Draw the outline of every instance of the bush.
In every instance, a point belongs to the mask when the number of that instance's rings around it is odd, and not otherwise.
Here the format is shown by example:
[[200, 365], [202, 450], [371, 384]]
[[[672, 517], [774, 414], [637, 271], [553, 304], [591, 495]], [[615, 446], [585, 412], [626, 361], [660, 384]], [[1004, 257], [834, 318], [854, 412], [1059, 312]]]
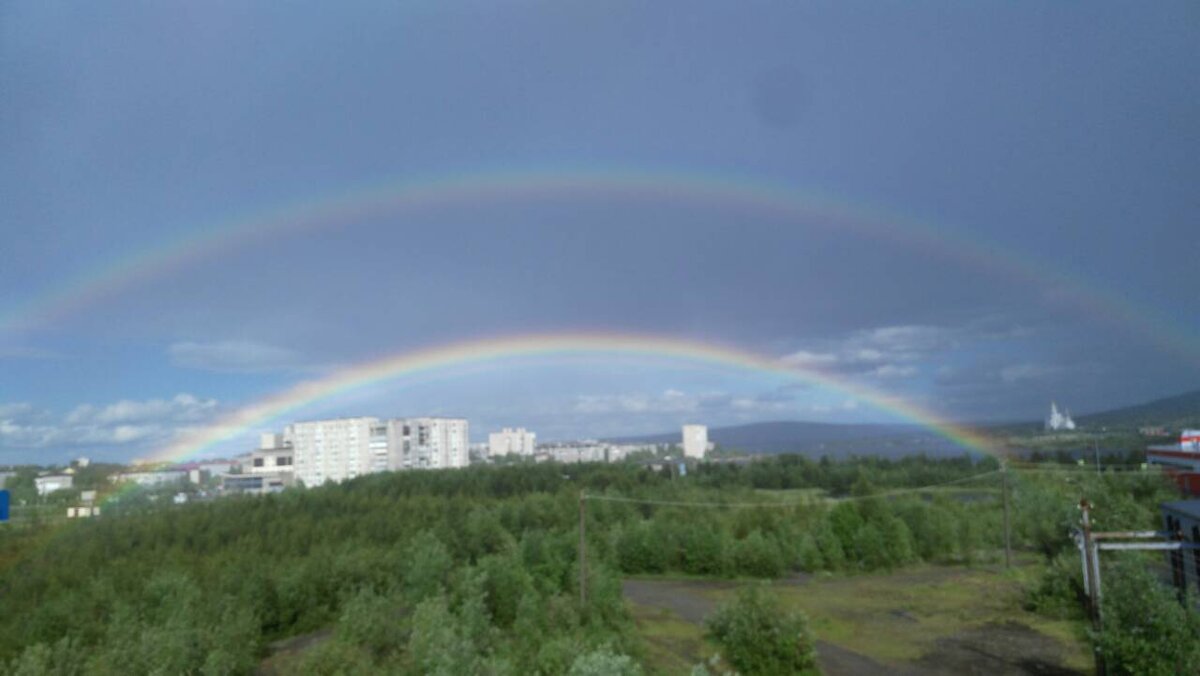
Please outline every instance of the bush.
[[1195, 611], [1196, 598], [1190, 597], [1181, 605], [1174, 591], [1157, 580], [1141, 560], [1128, 559], [1113, 566], [1104, 576], [1103, 631], [1092, 636], [1111, 674], [1164, 675], [1200, 673], [1200, 614]]
[[726, 660], [745, 676], [784, 674], [817, 674], [815, 644], [808, 628], [807, 618], [801, 613], [785, 611], [775, 598], [756, 585], [742, 589], [735, 601], [721, 607], [706, 622], [709, 636], [720, 645]]
[[613, 652], [610, 648], [604, 647], [597, 650], [581, 655], [572, 663], [568, 676], [641, 676], [642, 670], [631, 657]]

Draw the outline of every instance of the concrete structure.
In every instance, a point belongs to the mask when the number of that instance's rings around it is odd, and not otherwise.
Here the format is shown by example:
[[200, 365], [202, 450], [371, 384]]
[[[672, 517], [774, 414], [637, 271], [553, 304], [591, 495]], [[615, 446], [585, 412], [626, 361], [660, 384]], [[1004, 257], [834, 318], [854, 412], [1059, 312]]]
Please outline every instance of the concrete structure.
[[[1164, 503], [1160, 506], [1165, 530], [1171, 533], [1179, 532], [1185, 542], [1200, 544], [1200, 500], [1185, 500], [1174, 502]], [[1180, 588], [1200, 592], [1200, 548], [1170, 552], [1166, 554], [1175, 585]]]
[[228, 474], [221, 476], [221, 491], [227, 493], [244, 493], [258, 495], [281, 492], [295, 483], [295, 475], [291, 472], [282, 472], [270, 473], [264, 472], [255, 474]]
[[1059, 412], [1056, 403], [1052, 401], [1051, 408], [1051, 412], [1045, 424], [1047, 430], [1054, 431], [1070, 431], [1076, 429], [1076, 425], [1070, 415], [1069, 411]]
[[692, 424], [682, 426], [682, 445], [685, 458], [703, 459], [708, 449], [707, 427], [703, 425], [696, 425]]
[[514, 454], [522, 456], [533, 456], [536, 445], [536, 433], [527, 431], [523, 428], [503, 428], [502, 431], [490, 433], [488, 443], [488, 457], [499, 457], [510, 454]]
[[[434, 417], [394, 419], [384, 421], [371, 417], [361, 417], [299, 423], [288, 426], [282, 436], [283, 449], [290, 448], [292, 465], [296, 478], [308, 486], [320, 485], [326, 481], [338, 482], [364, 474], [392, 470], [457, 468], [469, 466], [469, 425], [467, 419]], [[263, 470], [279, 473], [284, 467], [277, 464], [270, 469], [264, 459]], [[274, 449], [276, 462], [287, 456], [281, 449]]]
[[294, 476], [306, 486], [317, 486], [329, 481], [338, 482], [372, 472], [370, 441], [373, 427], [378, 427], [379, 421], [371, 416], [295, 423], [287, 426], [283, 435], [284, 443], [290, 442], [293, 453]]
[[247, 455], [242, 465], [242, 473], [258, 473], [291, 472], [294, 468], [294, 453], [291, 445], [286, 447], [266, 449], [258, 449]]
[[389, 449], [389, 469], [397, 470], [418, 469], [442, 469], [468, 467], [470, 463], [469, 450], [469, 422], [464, 418], [422, 417], [390, 420], [387, 425], [387, 438]]
[[110, 480], [116, 483], [132, 482], [144, 487], [156, 487], [189, 480], [189, 472], [184, 469], [164, 469], [123, 472], [112, 476]]
[[69, 489], [73, 487], [73, 477], [65, 474], [59, 475], [50, 475], [35, 478], [35, 485], [38, 496], [44, 496], [60, 490]]
[[1146, 451], [1147, 462], [1162, 467], [1183, 490], [1193, 495], [1200, 496], [1200, 435], [1194, 430], [1185, 430], [1181, 433], [1179, 444], [1149, 446]]

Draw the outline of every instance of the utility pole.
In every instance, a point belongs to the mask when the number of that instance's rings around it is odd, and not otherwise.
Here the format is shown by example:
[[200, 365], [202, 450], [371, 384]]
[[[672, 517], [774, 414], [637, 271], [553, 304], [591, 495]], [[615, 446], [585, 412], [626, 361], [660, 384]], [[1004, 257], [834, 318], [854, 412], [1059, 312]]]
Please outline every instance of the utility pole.
[[[1089, 613], [1094, 631], [1098, 634], [1102, 631], [1101, 621], [1099, 593], [1099, 564], [1096, 550], [1093, 546], [1093, 539], [1090, 521], [1090, 510], [1092, 506], [1086, 499], [1081, 499], [1079, 506], [1082, 512], [1083, 543], [1085, 566], [1088, 581]], [[1097, 648], [1094, 654], [1097, 674], [1103, 676], [1106, 672], [1102, 656]]]
[[587, 600], [586, 522], [586, 498], [585, 491], [581, 490], [579, 501], [579, 593], [580, 597], [581, 611], [586, 608]]
[[1010, 520], [1009, 487], [1007, 464], [1002, 461], [1002, 489], [1003, 511], [1004, 542], [1005, 548], [1005, 563], [1006, 569], [1011, 568], [1011, 543]]

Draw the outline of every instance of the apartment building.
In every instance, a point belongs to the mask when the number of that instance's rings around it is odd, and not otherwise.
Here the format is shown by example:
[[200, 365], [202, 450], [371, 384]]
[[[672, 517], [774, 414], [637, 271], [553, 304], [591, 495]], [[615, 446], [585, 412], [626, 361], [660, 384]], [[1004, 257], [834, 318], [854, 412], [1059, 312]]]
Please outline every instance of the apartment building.
[[703, 459], [708, 449], [708, 444], [707, 427], [703, 425], [690, 424], [682, 426], [682, 445], [685, 458]]
[[374, 471], [376, 466], [372, 458], [372, 431], [379, 426], [379, 421], [371, 416], [295, 423], [286, 427], [283, 436], [284, 443], [291, 443], [294, 477], [309, 487], [321, 485], [327, 481], [338, 482]]
[[499, 432], [493, 432], [489, 434], [488, 443], [488, 457], [500, 457], [511, 454], [523, 456], [531, 456], [535, 453], [536, 439], [536, 433], [528, 431], [524, 428], [504, 428]]
[[329, 481], [338, 482], [364, 474], [391, 470], [456, 468], [469, 466], [469, 427], [467, 419], [431, 417], [381, 420], [373, 417], [359, 417], [297, 423], [286, 427], [279, 451], [288, 450], [295, 477], [307, 486], [319, 485]]
[[397, 470], [414, 469], [441, 469], [466, 467], [470, 464], [469, 451], [469, 425], [467, 420], [460, 418], [423, 417], [390, 420], [386, 423], [389, 449], [389, 468]]

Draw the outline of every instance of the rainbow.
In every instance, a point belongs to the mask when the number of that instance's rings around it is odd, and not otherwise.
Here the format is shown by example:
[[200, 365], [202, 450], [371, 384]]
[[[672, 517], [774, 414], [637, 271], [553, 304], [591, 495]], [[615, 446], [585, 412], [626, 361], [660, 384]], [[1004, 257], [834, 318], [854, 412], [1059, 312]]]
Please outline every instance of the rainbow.
[[824, 196], [799, 192], [792, 186], [743, 177], [680, 171], [560, 170], [545, 171], [498, 171], [448, 175], [425, 180], [392, 179], [211, 224], [78, 275], [0, 314], [0, 331], [22, 331], [46, 325], [120, 292], [194, 264], [218, 253], [280, 236], [351, 223], [401, 212], [442, 209], [458, 205], [539, 199], [614, 198], [752, 211], [835, 231], [848, 231], [896, 242], [904, 246], [1008, 278], [1031, 287], [1031, 293], [1052, 293], [1093, 317], [1105, 320], [1200, 365], [1200, 343], [1192, 328], [1113, 293], [1100, 293], [1093, 282], [1074, 278], [1062, 270], [946, 228], [937, 228], [913, 219]]
[[901, 399], [822, 371], [790, 365], [784, 361], [731, 346], [663, 336], [590, 332], [520, 335], [467, 341], [404, 352], [345, 368], [320, 379], [307, 381], [239, 409], [213, 425], [161, 449], [154, 457], [155, 462], [182, 462], [263, 427], [309, 405], [372, 385], [458, 366], [491, 363], [523, 357], [544, 358], [566, 356], [610, 357], [633, 356], [717, 366], [778, 375], [847, 395], [905, 421], [913, 422], [964, 448], [994, 456], [1000, 450], [981, 434], [946, 420]]

